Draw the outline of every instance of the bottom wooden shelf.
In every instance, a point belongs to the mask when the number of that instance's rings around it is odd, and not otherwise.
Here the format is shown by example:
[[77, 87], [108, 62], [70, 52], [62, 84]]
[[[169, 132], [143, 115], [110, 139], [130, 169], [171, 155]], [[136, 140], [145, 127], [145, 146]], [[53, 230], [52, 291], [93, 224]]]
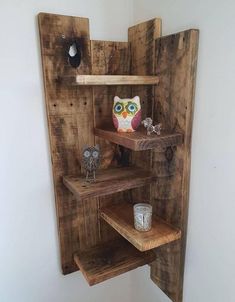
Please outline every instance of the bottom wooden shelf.
[[136, 268], [144, 265], [150, 263], [155, 260], [155, 255], [152, 251], [144, 252], [140, 252], [127, 241], [121, 238], [120, 239], [114, 240], [92, 248], [86, 251], [77, 252], [74, 256], [74, 260], [83, 274], [90, 286], [101, 282]]

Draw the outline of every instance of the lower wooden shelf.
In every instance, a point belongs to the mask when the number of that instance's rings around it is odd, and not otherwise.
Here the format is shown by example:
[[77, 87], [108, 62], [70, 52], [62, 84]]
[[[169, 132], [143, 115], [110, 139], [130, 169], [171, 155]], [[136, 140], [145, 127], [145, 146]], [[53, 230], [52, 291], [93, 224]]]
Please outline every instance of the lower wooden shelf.
[[132, 246], [129, 242], [122, 238], [114, 240], [92, 248], [86, 251], [77, 252], [74, 256], [75, 263], [76, 263], [86, 279], [90, 286], [94, 285], [101, 282], [136, 268], [150, 263], [155, 260], [155, 254], [151, 251], [145, 252], [141, 252]]
[[100, 216], [118, 232], [139, 250], [142, 251], [146, 251], [174, 241], [181, 238], [181, 231], [178, 229], [168, 224], [159, 218], [154, 216], [152, 220], [152, 227], [150, 231], [146, 232], [139, 232], [134, 228], [134, 224], [133, 205], [129, 204], [119, 204], [121, 205], [116, 205], [100, 210]]

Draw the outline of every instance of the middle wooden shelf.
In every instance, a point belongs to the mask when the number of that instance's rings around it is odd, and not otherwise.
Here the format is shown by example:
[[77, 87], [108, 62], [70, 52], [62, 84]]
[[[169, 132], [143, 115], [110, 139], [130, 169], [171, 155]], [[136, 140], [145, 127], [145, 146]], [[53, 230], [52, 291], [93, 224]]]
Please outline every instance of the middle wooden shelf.
[[131, 189], [149, 184], [155, 179], [152, 173], [143, 169], [135, 167], [120, 167], [118, 168], [112, 168], [103, 170], [99, 170], [97, 173], [96, 182], [86, 182], [85, 176], [64, 176], [63, 181], [66, 187], [73, 193], [76, 198], [81, 199], [86, 199], [86, 198], [102, 196]]

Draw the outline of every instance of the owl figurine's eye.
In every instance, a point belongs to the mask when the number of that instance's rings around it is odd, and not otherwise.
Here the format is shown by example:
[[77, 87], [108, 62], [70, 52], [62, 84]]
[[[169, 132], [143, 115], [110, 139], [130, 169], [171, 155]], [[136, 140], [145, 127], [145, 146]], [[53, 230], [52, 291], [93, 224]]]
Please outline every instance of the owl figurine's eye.
[[93, 151], [92, 155], [94, 158], [98, 158], [99, 154], [97, 151]]
[[115, 104], [117, 105], [114, 106], [114, 112], [117, 113], [121, 113], [123, 110], [123, 105], [119, 102]]
[[87, 149], [84, 153], [84, 157], [88, 158], [88, 156], [89, 158], [91, 154]]
[[137, 109], [137, 105], [135, 103], [129, 102], [128, 103], [126, 107], [127, 111], [132, 114], [136, 113]]

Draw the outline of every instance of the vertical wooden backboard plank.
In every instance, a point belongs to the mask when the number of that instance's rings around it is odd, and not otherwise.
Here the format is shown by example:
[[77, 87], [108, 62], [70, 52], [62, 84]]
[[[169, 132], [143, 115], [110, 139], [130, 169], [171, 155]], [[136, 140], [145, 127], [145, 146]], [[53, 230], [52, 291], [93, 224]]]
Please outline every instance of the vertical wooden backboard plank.
[[[98, 202], [95, 200], [89, 200], [85, 203], [76, 201], [73, 197], [71, 193], [67, 191], [62, 182], [62, 176], [69, 174], [77, 175], [81, 173], [81, 152], [84, 144], [90, 145], [94, 145], [93, 124], [92, 88], [86, 87], [79, 87], [70, 85], [62, 80], [66, 76], [74, 77], [78, 74], [91, 74], [91, 57], [89, 31], [89, 19], [83, 18], [39, 13], [39, 24], [42, 60], [45, 92], [52, 164], [57, 212], [61, 255], [62, 271], [66, 274], [78, 269], [74, 264], [73, 257], [74, 252], [87, 246], [94, 245], [98, 241], [97, 220], [97, 211]], [[69, 48], [75, 40], [78, 44], [82, 54], [81, 64], [78, 68], [74, 68], [69, 64], [68, 55]]]
[[160, 78], [160, 84], [155, 88], [154, 119], [162, 123], [163, 127], [171, 131], [181, 131], [184, 135], [184, 141], [183, 145], [176, 148], [170, 148], [154, 151], [152, 164], [157, 180], [152, 187], [152, 201], [154, 212], [161, 216], [165, 220], [180, 228], [182, 232], [182, 239], [169, 245], [163, 246], [155, 250], [157, 258], [155, 262], [151, 265], [151, 279], [175, 302], [182, 302], [183, 280], [185, 252], [188, 209], [189, 187], [190, 171], [192, 122], [193, 118], [194, 96], [198, 42], [198, 38], [199, 34], [197, 30], [188, 30], [180, 33], [160, 38], [156, 40], [155, 51], [155, 67], [156, 73]]
[[[92, 75], [116, 75], [120, 74], [125, 75], [129, 75], [129, 50], [127, 42], [101, 41], [91, 41], [92, 57]], [[112, 109], [114, 96], [117, 95], [124, 98], [130, 95], [131, 88], [128, 86], [97, 86], [93, 87], [94, 107], [94, 123], [96, 127], [109, 126], [113, 125], [112, 118]], [[101, 145], [102, 151], [102, 161], [101, 168], [106, 168], [113, 164], [115, 160], [116, 150], [116, 145], [97, 137], [95, 137], [96, 143]]]
[[[155, 59], [155, 39], [161, 36], [161, 19], [156, 18], [130, 27], [128, 30], [128, 39], [131, 55], [130, 74], [135, 75], [155, 75], [154, 65]], [[144, 119], [147, 117], [152, 117], [152, 112], [154, 100], [154, 90], [153, 86], [132, 86], [132, 96], [138, 95], [141, 101], [142, 119]], [[140, 167], [147, 168], [151, 168], [152, 150], [145, 151], [131, 152], [132, 158], [132, 164]], [[134, 202], [141, 202], [150, 200], [150, 187], [149, 185], [144, 188], [138, 189], [133, 190], [133, 198]]]
[[[126, 42], [104, 41], [95, 41], [91, 41], [92, 65], [92, 75], [128, 75], [130, 67], [130, 57], [128, 43]], [[131, 94], [131, 86], [97, 86], [93, 88], [94, 123], [95, 127], [110, 126], [113, 124], [112, 119], [112, 109], [114, 96], [117, 95], [122, 98], [129, 97]], [[95, 136], [95, 142], [100, 145], [102, 157], [101, 169], [105, 169], [111, 166], [115, 166], [119, 165], [120, 151], [117, 145]], [[130, 194], [127, 192], [120, 192], [109, 196], [99, 197], [99, 205], [101, 208], [115, 203], [126, 202], [130, 200]], [[120, 235], [112, 228], [102, 219], [99, 222], [100, 238], [102, 242], [107, 241]]]
[[[155, 73], [154, 67], [155, 57], [155, 39], [161, 36], [161, 19], [156, 18], [130, 27], [128, 30], [128, 41], [130, 46], [131, 58], [130, 74], [135, 75], [154, 75]], [[142, 108], [142, 114], [143, 118], [147, 117], [152, 115], [152, 109], [154, 97], [154, 90], [152, 86], [138, 86], [132, 87], [132, 94], [140, 96]]]

